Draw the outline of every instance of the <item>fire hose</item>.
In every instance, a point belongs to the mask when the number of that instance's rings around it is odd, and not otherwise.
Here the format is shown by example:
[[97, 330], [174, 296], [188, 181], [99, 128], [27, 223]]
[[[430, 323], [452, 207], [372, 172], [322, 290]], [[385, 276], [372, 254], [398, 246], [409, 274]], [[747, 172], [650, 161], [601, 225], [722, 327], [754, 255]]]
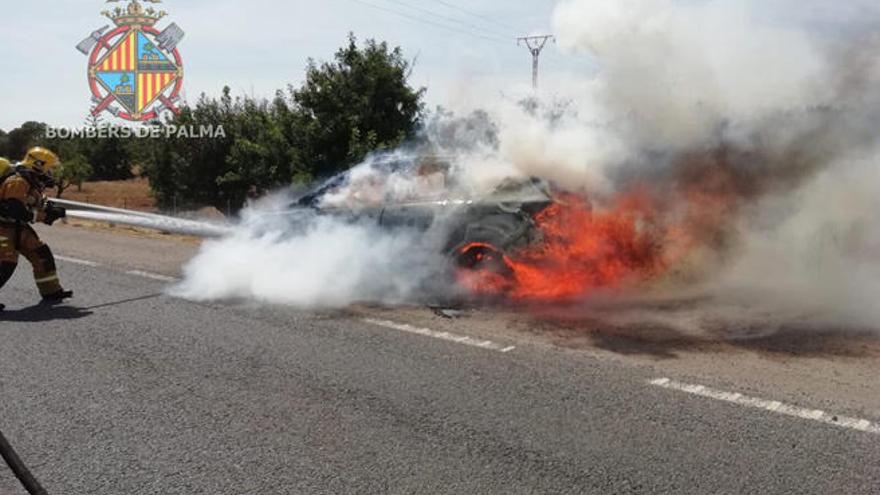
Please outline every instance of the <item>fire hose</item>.
[[122, 225], [152, 229], [165, 232], [209, 238], [216, 237], [222, 237], [231, 233], [232, 229], [229, 224], [191, 220], [156, 214], [60, 199], [53, 198], [50, 203], [67, 208], [67, 217], [99, 221]]
[[[221, 237], [231, 232], [231, 227], [227, 224], [189, 220], [154, 214], [58, 199], [53, 199], [51, 203], [68, 208], [66, 216], [148, 228], [169, 232], [204, 237]], [[0, 455], [30, 495], [48, 495], [32, 474], [0, 431]]]
[[1, 432], [0, 433], [0, 456], [1, 456], [30, 495], [47, 495], [47, 493], [28, 469]]
[[[53, 205], [59, 205], [68, 208], [66, 216], [155, 229], [168, 232], [205, 237], [221, 237], [231, 232], [231, 226], [224, 224], [189, 220], [148, 213], [58, 199], [52, 199]], [[0, 431], [0, 455], [30, 495], [47, 495], [47, 494]]]

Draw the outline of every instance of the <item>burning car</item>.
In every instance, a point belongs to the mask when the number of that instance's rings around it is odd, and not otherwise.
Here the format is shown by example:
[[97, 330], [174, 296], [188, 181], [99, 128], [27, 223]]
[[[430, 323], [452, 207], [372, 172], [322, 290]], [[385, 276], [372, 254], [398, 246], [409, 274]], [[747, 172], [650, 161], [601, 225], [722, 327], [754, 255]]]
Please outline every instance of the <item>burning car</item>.
[[[723, 194], [688, 188], [686, 182], [677, 189], [637, 185], [605, 198], [553, 189], [546, 181], [533, 178], [508, 179], [494, 182], [495, 187], [476, 190], [462, 183], [467, 177], [443, 159], [370, 161], [333, 177], [291, 200], [289, 196], [273, 195], [247, 209], [238, 224], [218, 224], [58, 200], [70, 209], [68, 215], [250, 244], [257, 240], [271, 244], [306, 238], [311, 229], [328, 223], [314, 220], [333, 219], [329, 224], [345, 223], [415, 236], [416, 242], [406, 241], [408, 252], [416, 255], [412, 262], [428, 269], [422, 275], [428, 293], [444, 293], [452, 285], [473, 295], [521, 300], [556, 301], [578, 298], [597, 290], [612, 289], [657, 279], [693, 251], [726, 225], [722, 220], [731, 206]], [[438, 255], [448, 262], [436, 265]], [[727, 184], [722, 179], [712, 184]], [[371, 242], [366, 237], [357, 242]]]
[[476, 194], [457, 183], [449, 161], [431, 158], [416, 160], [389, 160], [376, 162], [336, 175], [303, 195], [289, 207], [294, 211], [307, 210], [322, 215], [331, 215], [355, 221], [366, 221], [388, 230], [405, 228], [429, 232], [437, 237], [433, 243], [458, 272], [487, 272], [501, 274], [506, 270], [505, 258], [507, 254], [540, 242], [541, 235], [534, 218], [553, 203], [549, 184], [540, 179], [506, 180], [487, 194]]

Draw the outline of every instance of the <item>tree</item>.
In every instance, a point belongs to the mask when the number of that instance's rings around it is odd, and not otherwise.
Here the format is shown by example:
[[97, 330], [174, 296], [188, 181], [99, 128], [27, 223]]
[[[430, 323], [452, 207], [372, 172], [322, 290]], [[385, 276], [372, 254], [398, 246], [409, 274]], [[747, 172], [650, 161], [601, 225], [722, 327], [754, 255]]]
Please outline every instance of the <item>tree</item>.
[[65, 190], [72, 185], [76, 185], [78, 190], [82, 191], [82, 183], [89, 179], [93, 173], [93, 169], [83, 154], [76, 154], [63, 161], [56, 173], [57, 197], [61, 197]]
[[53, 150], [63, 157], [82, 154], [93, 168], [93, 178], [100, 180], [124, 180], [132, 178], [133, 155], [137, 139], [121, 137], [121, 131], [111, 133], [113, 124], [102, 123], [98, 117], [86, 119], [87, 125], [92, 125], [103, 132], [103, 136], [78, 136], [68, 139], [57, 137], [48, 140], [42, 136], [34, 143]]
[[425, 92], [425, 88], [415, 89], [409, 86], [407, 79], [411, 71], [410, 65], [404, 58], [400, 48], [389, 49], [387, 43], [367, 40], [362, 48], [358, 48], [355, 36], [350, 34], [347, 46], [336, 52], [334, 61], [319, 65], [310, 60], [303, 88], [291, 92], [299, 123], [304, 127], [301, 146], [310, 169], [317, 175], [328, 175], [347, 168], [363, 159], [368, 152], [379, 149], [396, 147], [405, 140], [413, 137], [419, 124], [423, 108], [421, 100]]
[[236, 210], [243, 204], [247, 190], [255, 185], [258, 189], [273, 189], [326, 176], [351, 167], [375, 149], [391, 148], [414, 136], [420, 125], [424, 89], [413, 89], [407, 83], [410, 67], [399, 48], [389, 49], [386, 44], [368, 40], [361, 49], [351, 35], [348, 45], [337, 52], [333, 62], [319, 65], [310, 60], [305, 82], [300, 89], [289, 87], [287, 93], [279, 91], [272, 101], [233, 97], [229, 88], [225, 87], [219, 99], [202, 96], [193, 107], [185, 107], [169, 123], [180, 127], [223, 126], [225, 137], [195, 139], [172, 137], [158, 141], [148, 149], [135, 150], [136, 156], [145, 159], [151, 186], [160, 205], [212, 205], [222, 210], [231, 207]]
[[160, 205], [167, 206], [174, 204], [190, 206], [212, 205], [222, 210], [232, 200], [224, 194], [218, 184], [219, 179], [228, 173], [227, 159], [238, 130], [237, 120], [242, 118], [243, 109], [233, 100], [227, 86], [220, 100], [209, 98], [203, 94], [193, 107], [183, 107], [180, 114], [171, 119], [171, 124], [181, 127], [198, 127], [202, 125], [223, 126], [228, 137], [190, 139], [174, 135], [154, 142], [150, 148], [141, 150], [146, 161], [146, 172], [155, 196]]
[[[49, 148], [63, 157], [81, 154], [93, 168], [95, 177], [104, 180], [121, 180], [131, 178], [133, 140], [127, 140], [110, 133], [103, 138], [78, 136], [70, 139], [62, 139], [58, 137], [50, 139], [46, 137], [48, 125], [38, 122], [28, 122], [9, 132], [0, 134], [0, 156], [8, 158], [14, 162], [22, 159], [26, 151], [33, 146], [41, 146]], [[101, 124], [97, 127], [105, 126], [108, 124]], [[96, 117], [95, 122], [100, 122]]]
[[8, 134], [0, 128], [0, 157], [5, 158], [10, 158], [7, 151], [9, 139], [8, 138]]
[[108, 133], [104, 138], [85, 139], [81, 144], [80, 150], [86, 157], [88, 162], [93, 166], [95, 179], [104, 180], [124, 180], [132, 178], [132, 160], [130, 146], [122, 137]]
[[5, 154], [9, 159], [14, 161], [21, 160], [29, 148], [41, 142], [45, 136], [45, 132], [47, 128], [46, 124], [37, 122], [26, 122], [20, 127], [10, 131], [7, 137], [6, 149], [4, 150]]

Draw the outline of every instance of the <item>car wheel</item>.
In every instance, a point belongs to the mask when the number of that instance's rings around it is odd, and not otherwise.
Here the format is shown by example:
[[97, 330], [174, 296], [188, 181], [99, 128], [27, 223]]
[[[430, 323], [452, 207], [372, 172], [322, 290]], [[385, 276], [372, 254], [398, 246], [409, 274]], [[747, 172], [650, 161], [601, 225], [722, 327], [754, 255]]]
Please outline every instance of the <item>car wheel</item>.
[[465, 292], [475, 296], [502, 296], [513, 287], [513, 274], [507, 254], [514, 249], [525, 235], [529, 224], [517, 215], [492, 215], [473, 222], [453, 235], [447, 251], [456, 285]]

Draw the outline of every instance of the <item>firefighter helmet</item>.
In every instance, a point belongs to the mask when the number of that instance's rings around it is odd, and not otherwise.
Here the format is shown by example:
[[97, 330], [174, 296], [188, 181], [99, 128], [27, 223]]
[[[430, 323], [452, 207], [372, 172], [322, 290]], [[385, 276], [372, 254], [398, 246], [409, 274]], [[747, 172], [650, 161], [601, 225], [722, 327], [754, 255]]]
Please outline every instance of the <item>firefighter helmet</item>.
[[28, 150], [20, 165], [32, 170], [35, 172], [51, 177], [53, 172], [61, 162], [58, 155], [48, 149], [40, 147], [34, 147]]

